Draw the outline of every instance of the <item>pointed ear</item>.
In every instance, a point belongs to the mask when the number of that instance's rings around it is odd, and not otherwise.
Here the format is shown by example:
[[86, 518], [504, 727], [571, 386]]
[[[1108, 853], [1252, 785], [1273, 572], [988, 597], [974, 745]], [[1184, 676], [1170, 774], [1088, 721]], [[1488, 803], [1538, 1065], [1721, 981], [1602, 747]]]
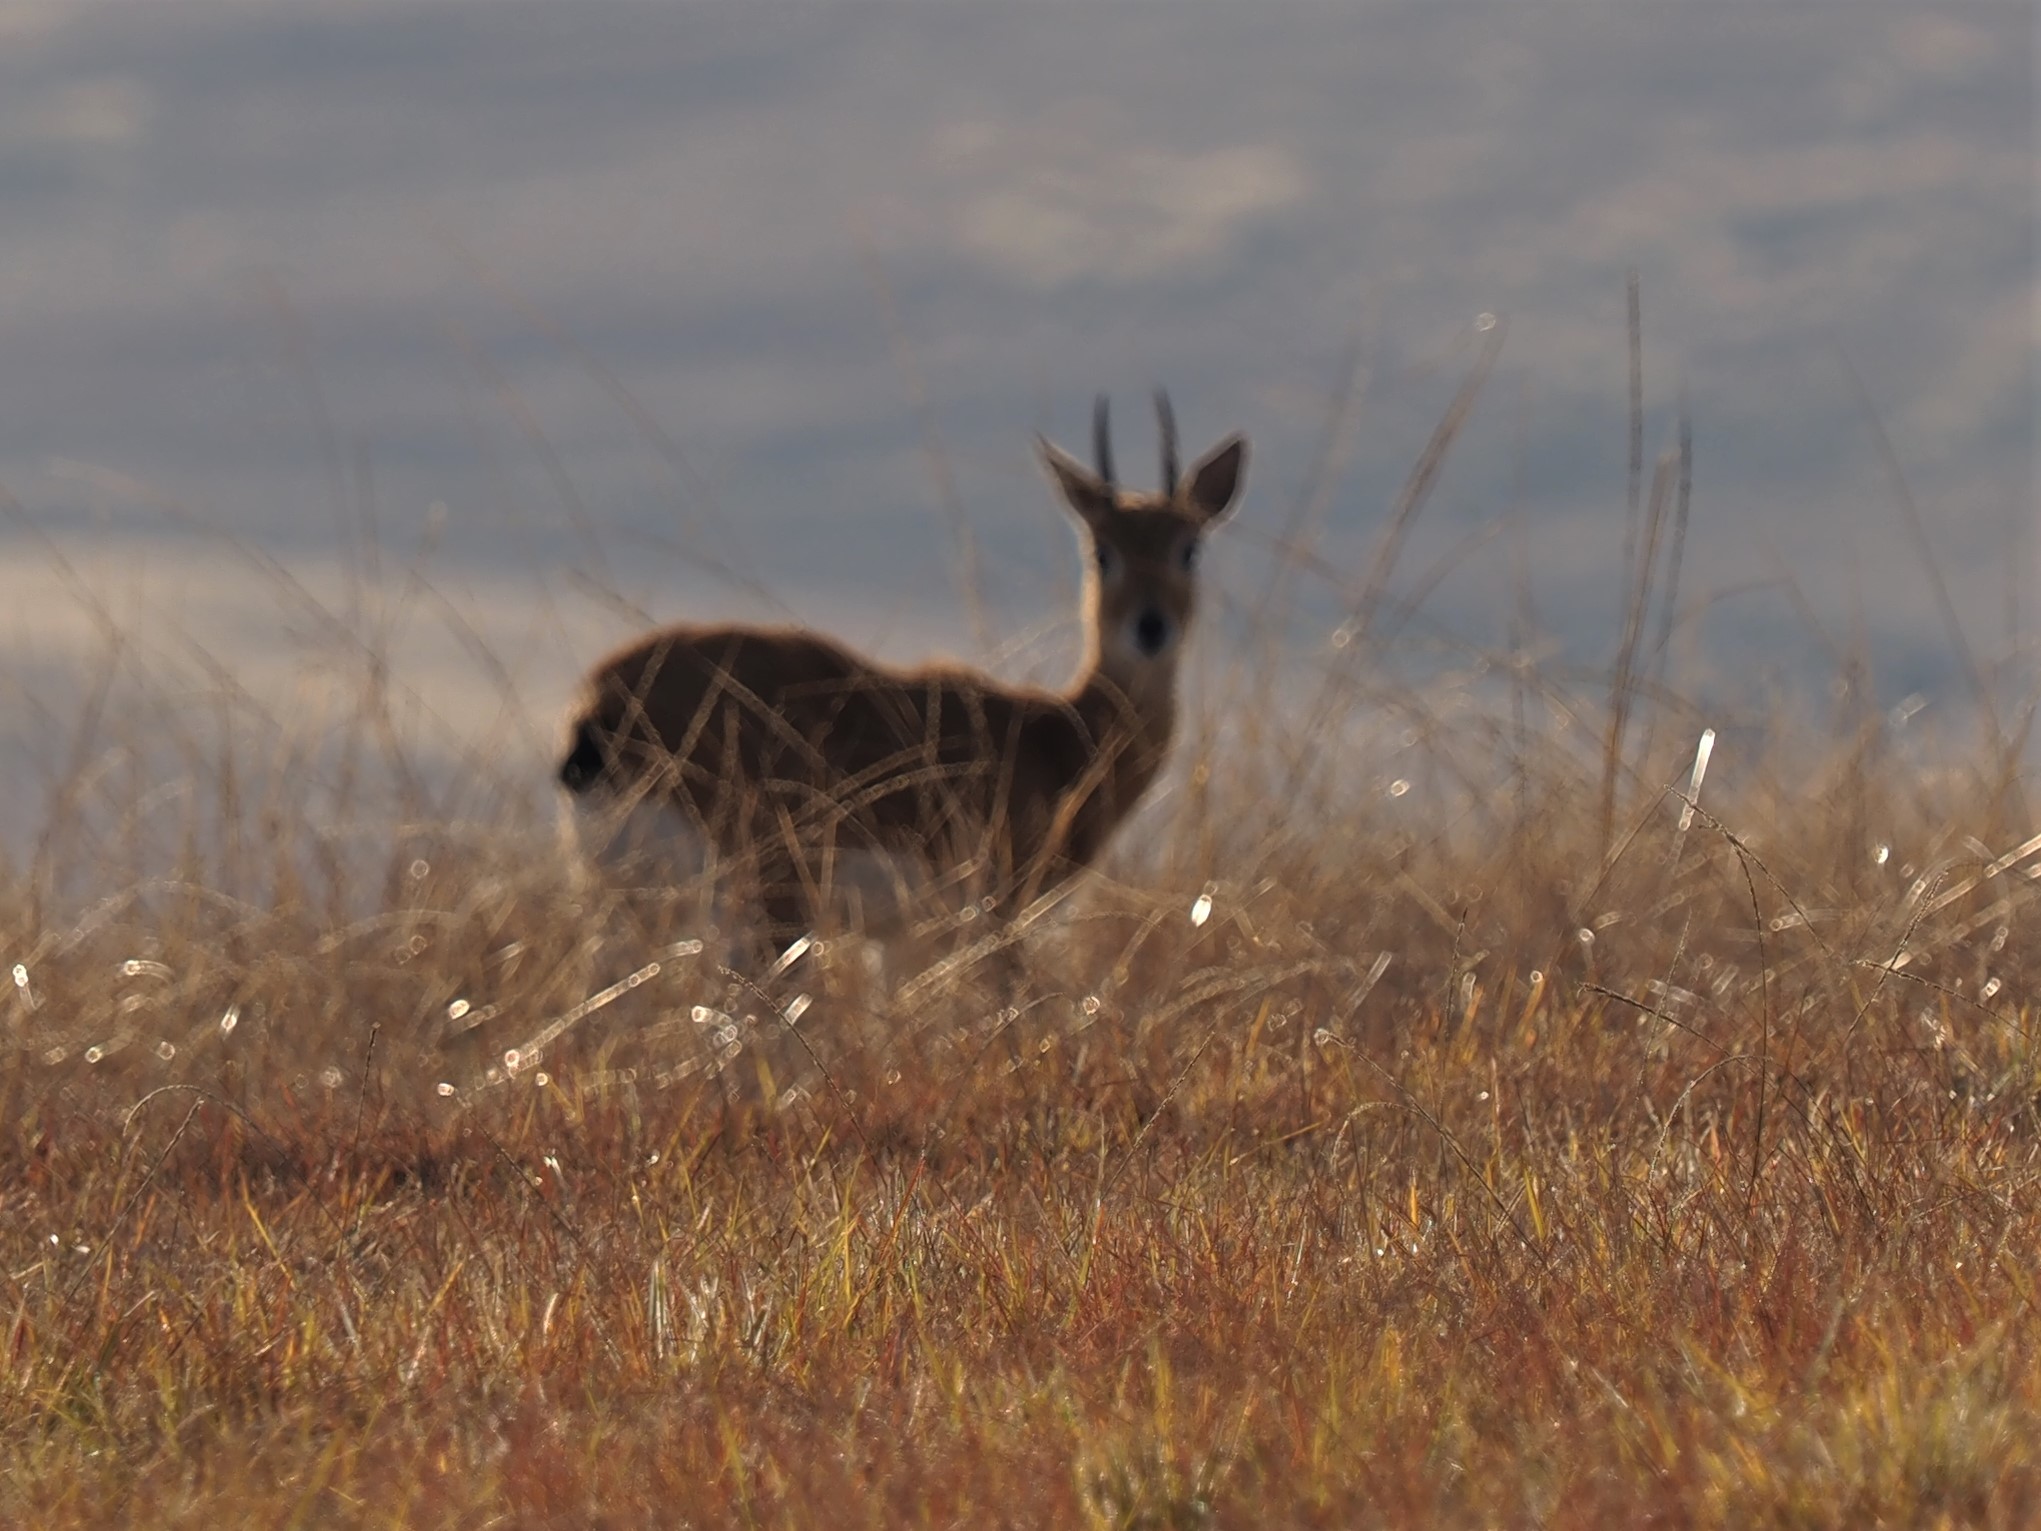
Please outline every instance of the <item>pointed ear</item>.
[[1114, 492], [1091, 472], [1047, 440], [1037, 436], [1037, 448], [1065, 503], [1086, 524], [1096, 524], [1118, 507]]
[[1210, 522], [1216, 522], [1228, 512], [1238, 495], [1247, 457], [1248, 445], [1244, 437], [1237, 434], [1228, 438], [1193, 466], [1184, 479], [1183, 497], [1190, 508]]

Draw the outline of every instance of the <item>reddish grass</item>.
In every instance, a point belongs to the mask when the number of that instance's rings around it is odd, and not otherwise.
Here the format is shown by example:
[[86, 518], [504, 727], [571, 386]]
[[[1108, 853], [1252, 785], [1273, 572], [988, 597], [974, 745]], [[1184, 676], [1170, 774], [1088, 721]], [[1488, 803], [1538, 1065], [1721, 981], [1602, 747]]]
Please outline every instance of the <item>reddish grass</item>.
[[[837, 944], [798, 962], [771, 993], [813, 993], [811, 1062], [753, 993], [680, 956], [507, 1073], [497, 1053], [679, 940], [661, 910], [577, 897], [526, 829], [396, 834], [388, 872], [339, 900], [307, 891], [304, 823], [227, 869], [205, 859], [79, 908], [18, 877], [0, 924], [27, 977], [9, 1004], [0, 1179], [6, 1298], [0, 1520], [15, 1524], [1723, 1525], [2028, 1524], [2041, 1509], [2036, 1068], [2030, 1040], [2033, 856], [1994, 863], [2011, 839], [1986, 778], [1918, 773], [1854, 750], [1783, 790], [1753, 770], [1677, 840], [1676, 802], [1633, 793], [1634, 837], [1597, 855], [1595, 763], [1568, 776], [1549, 754], [1528, 792], [1459, 805], [1457, 828], [1358, 791], [1331, 817], [1322, 782], [1301, 811], [1216, 814], [1209, 805], [1269, 801], [1229, 776], [1184, 799], [1137, 891], [1103, 881], [1026, 946], [1027, 994], [986, 994], [970, 975], [903, 1001]], [[1881, 865], [1857, 831], [1868, 813], [1893, 847]], [[444, 1036], [456, 998], [484, 1023]], [[1187, 917], [1209, 876], [1211, 918]]]

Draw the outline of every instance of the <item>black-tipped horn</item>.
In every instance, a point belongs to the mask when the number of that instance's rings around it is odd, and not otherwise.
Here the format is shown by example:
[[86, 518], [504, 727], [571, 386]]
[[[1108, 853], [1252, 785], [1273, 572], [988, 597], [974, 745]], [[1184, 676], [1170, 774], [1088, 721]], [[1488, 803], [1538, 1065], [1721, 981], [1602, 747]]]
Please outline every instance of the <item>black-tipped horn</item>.
[[1177, 489], [1180, 476], [1176, 424], [1172, 406], [1165, 389], [1157, 389], [1154, 398], [1159, 427], [1162, 483], [1161, 488], [1164, 495], [1173, 496]]
[[1094, 441], [1096, 468], [1099, 479], [1109, 489], [1114, 488], [1116, 483], [1110, 440], [1109, 397], [1102, 392], [1096, 399], [1094, 418]]

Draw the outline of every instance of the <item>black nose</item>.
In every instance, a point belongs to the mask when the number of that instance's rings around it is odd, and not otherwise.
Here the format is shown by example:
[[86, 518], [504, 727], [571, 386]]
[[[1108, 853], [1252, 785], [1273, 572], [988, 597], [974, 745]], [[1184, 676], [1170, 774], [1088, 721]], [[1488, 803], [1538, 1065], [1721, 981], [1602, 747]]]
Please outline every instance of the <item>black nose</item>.
[[1145, 657], [1153, 657], [1161, 651], [1167, 641], [1169, 631], [1167, 619], [1158, 611], [1151, 609], [1141, 613], [1135, 624], [1135, 637], [1137, 646]]

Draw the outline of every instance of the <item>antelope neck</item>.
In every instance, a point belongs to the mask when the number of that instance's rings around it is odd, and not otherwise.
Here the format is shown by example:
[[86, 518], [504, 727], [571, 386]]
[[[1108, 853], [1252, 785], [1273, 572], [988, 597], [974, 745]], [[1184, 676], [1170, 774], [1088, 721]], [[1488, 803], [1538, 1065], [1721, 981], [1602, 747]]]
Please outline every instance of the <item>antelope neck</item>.
[[1115, 740], [1128, 740], [1116, 750], [1122, 770], [1136, 771], [1146, 780], [1158, 770], [1172, 739], [1176, 712], [1174, 664], [1154, 664], [1143, 668], [1151, 673], [1124, 678], [1113, 675], [1096, 659], [1083, 670], [1068, 698], [1095, 743], [1103, 745]]

